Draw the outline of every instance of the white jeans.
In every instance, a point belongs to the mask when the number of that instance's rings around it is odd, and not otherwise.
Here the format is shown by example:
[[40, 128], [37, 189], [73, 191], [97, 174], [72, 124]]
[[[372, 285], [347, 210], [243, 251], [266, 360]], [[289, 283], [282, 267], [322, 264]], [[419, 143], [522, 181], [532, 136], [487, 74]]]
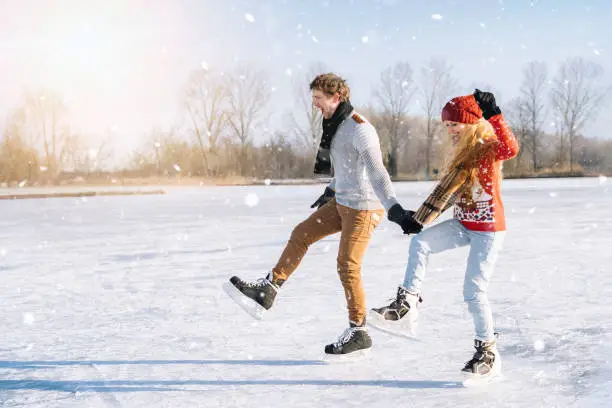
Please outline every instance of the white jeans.
[[475, 329], [476, 339], [483, 341], [494, 340], [494, 327], [492, 314], [487, 295], [487, 291], [499, 251], [502, 247], [505, 231], [495, 232], [484, 232], [467, 230], [457, 219], [450, 219], [426, 229], [412, 238], [409, 251], [409, 257], [404, 280], [403, 287], [412, 293], [420, 293], [422, 283], [425, 277], [428, 260], [430, 253], [438, 253], [450, 249], [470, 245], [470, 249], [464, 281], [463, 292], [464, 299], [473, 318]]

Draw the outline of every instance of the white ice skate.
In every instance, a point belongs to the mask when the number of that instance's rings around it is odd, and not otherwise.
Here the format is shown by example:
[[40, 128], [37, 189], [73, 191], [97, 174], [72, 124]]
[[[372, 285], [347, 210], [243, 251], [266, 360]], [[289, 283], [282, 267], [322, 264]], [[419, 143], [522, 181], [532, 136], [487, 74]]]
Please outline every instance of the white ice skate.
[[415, 340], [417, 321], [419, 313], [417, 306], [421, 299], [417, 294], [410, 293], [400, 286], [397, 292], [396, 298], [387, 306], [371, 309], [368, 314], [367, 323], [370, 326], [390, 334]]
[[496, 346], [496, 341], [484, 342], [475, 339], [475, 345], [476, 351], [472, 359], [467, 362], [461, 372], [463, 376], [463, 386], [468, 387], [479, 386], [488, 384], [499, 381], [503, 379], [502, 372], [502, 361]]

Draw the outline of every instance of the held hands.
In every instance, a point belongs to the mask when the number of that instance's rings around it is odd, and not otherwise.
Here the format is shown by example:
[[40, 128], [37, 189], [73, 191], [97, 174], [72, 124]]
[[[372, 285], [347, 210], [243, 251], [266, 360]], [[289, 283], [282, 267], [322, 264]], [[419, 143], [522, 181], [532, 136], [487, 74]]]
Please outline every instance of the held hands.
[[480, 91], [479, 89], [475, 89], [474, 96], [476, 101], [481, 109], [483, 113], [483, 118], [487, 120], [492, 117], [496, 115], [501, 113], [500, 109], [497, 105], [493, 93]]
[[317, 209], [321, 207], [335, 197], [335, 191], [328, 187], [327, 186], [324, 192], [309, 208], [313, 208], [317, 207]]
[[422, 231], [423, 226], [418, 222], [414, 218], [414, 211], [406, 210], [403, 209], [400, 204], [395, 204], [388, 210], [388, 219], [400, 225], [404, 233], [408, 235], [411, 234], [416, 234]]

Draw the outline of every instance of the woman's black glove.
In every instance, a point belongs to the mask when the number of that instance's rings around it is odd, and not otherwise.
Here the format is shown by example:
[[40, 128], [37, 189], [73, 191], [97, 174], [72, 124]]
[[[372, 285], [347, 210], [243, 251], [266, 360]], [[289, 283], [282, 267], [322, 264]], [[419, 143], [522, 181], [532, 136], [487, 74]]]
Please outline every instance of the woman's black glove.
[[483, 118], [487, 120], [492, 117], [496, 115], [501, 113], [500, 109], [497, 105], [493, 93], [480, 91], [479, 89], [475, 89], [474, 96], [476, 101], [481, 109], [483, 113]]

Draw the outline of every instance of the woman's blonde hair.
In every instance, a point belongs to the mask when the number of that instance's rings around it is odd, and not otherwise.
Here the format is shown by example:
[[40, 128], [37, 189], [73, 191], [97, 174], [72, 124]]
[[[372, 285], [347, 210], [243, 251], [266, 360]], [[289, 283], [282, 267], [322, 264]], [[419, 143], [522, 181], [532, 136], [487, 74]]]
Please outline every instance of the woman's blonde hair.
[[490, 123], [484, 119], [480, 119], [476, 124], [464, 124], [458, 135], [458, 140], [451, 152], [446, 164], [444, 174], [446, 174], [455, 169], [460, 168], [468, 172], [467, 179], [463, 188], [463, 192], [470, 191], [478, 176], [478, 167], [480, 162], [484, 159], [494, 160], [495, 155], [494, 151], [498, 141], [495, 131]]

